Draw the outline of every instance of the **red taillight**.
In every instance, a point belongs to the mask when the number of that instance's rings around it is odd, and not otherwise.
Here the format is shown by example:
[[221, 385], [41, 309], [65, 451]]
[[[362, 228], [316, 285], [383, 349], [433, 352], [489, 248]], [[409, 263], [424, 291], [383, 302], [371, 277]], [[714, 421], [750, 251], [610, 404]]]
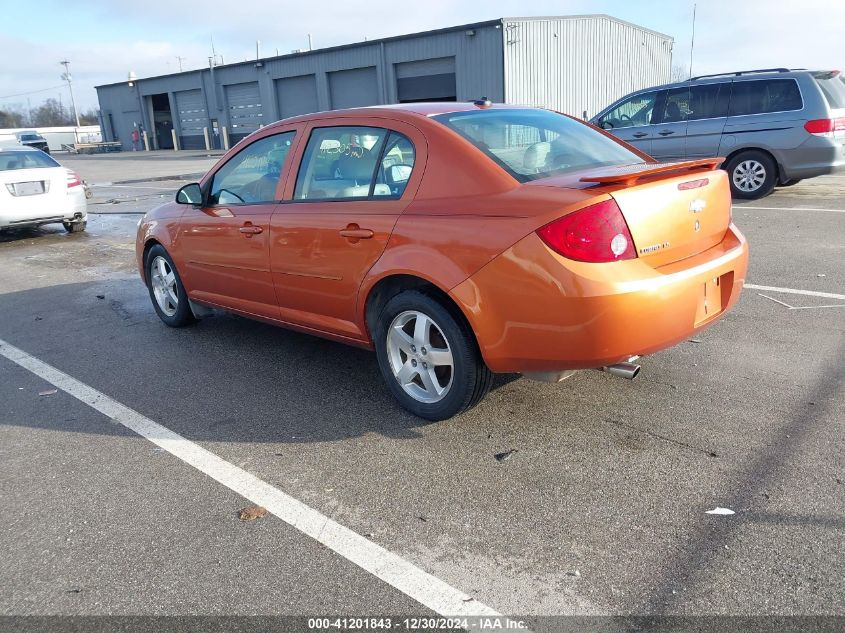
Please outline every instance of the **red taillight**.
[[834, 119], [820, 119], [807, 121], [804, 125], [805, 130], [810, 133], [816, 135], [828, 135], [836, 132], [845, 131], [845, 117], [841, 117]]
[[71, 169], [66, 169], [67, 175], [67, 187], [70, 188], [82, 185], [82, 182], [76, 174]]
[[586, 262], [609, 262], [637, 258], [632, 237], [622, 214], [615, 200], [610, 199], [576, 211], [540, 228], [537, 232], [541, 239], [551, 248], [560, 254], [570, 259]]

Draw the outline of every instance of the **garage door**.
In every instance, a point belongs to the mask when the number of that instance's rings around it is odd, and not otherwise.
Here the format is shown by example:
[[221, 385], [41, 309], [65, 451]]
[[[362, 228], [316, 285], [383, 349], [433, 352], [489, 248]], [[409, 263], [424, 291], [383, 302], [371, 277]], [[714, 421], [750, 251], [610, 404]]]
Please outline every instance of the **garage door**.
[[378, 86], [376, 67], [365, 67], [328, 73], [332, 108], [341, 108], [356, 107], [380, 104], [381, 102]]
[[319, 111], [315, 76], [313, 74], [294, 77], [284, 78], [276, 80], [276, 93], [280, 117], [284, 118]]
[[228, 108], [230, 128], [229, 132], [230, 142], [233, 144], [258, 129], [263, 123], [263, 117], [259, 86], [257, 82], [224, 86]]
[[456, 86], [455, 61], [454, 57], [449, 57], [400, 63], [395, 65], [397, 81], [397, 95], [399, 102], [442, 101], [456, 101]]
[[184, 149], [205, 149], [203, 129], [208, 125], [208, 121], [204, 98], [201, 90], [195, 90], [174, 92], [180, 127], [179, 146]]

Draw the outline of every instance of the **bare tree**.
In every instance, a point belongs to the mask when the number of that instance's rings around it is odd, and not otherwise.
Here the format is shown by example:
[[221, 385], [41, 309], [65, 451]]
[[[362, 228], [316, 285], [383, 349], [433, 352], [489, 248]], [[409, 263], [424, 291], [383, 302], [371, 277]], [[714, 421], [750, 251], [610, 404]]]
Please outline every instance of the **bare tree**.
[[31, 124], [35, 127], [66, 126], [74, 123], [71, 117], [57, 100], [52, 98], [46, 100], [43, 104], [31, 110], [30, 115]]
[[690, 78], [689, 71], [687, 66], [682, 64], [673, 64], [671, 68], [670, 75], [670, 81], [674, 83], [688, 80]]
[[19, 128], [24, 126], [24, 117], [22, 113], [13, 111], [6, 111], [0, 110], [0, 128]]

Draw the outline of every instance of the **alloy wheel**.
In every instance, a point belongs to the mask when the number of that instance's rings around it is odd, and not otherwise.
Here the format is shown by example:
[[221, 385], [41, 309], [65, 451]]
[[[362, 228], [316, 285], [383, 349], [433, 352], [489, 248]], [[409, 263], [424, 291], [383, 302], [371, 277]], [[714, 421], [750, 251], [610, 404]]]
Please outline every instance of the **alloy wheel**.
[[151, 263], [151, 286], [157, 303], [162, 312], [167, 316], [171, 317], [175, 315], [178, 308], [179, 300], [175, 274], [168, 261], [163, 256], [156, 256]]
[[387, 354], [391, 369], [395, 378], [405, 392], [416, 400], [423, 403], [434, 403], [443, 399], [448, 393], [451, 386], [454, 372], [454, 360], [450, 346], [442, 330], [433, 319], [424, 313], [414, 310], [400, 312], [392, 321], [387, 331]]

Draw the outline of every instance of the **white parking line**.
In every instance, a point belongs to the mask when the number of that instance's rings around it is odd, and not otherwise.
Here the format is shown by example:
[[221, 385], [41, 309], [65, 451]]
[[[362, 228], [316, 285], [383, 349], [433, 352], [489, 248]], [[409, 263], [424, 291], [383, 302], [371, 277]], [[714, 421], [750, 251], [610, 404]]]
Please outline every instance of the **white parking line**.
[[499, 613], [406, 560], [367, 539], [249, 473], [70, 376], [0, 339], [0, 354], [120, 424], [149, 440], [171, 454], [256, 504], [260, 505], [290, 525], [416, 601], [443, 616], [462, 617], [479, 616], [502, 617]]
[[784, 293], [832, 299], [845, 300], [845, 295], [814, 291], [802, 290], [787, 288], [765, 286], [750, 284], [744, 284], [744, 288], [763, 291]]
[[771, 210], [788, 211], [810, 211], [842, 213], [845, 213], [845, 209], [808, 208], [798, 207], [767, 207], [757, 206], [733, 205], [733, 209]]

